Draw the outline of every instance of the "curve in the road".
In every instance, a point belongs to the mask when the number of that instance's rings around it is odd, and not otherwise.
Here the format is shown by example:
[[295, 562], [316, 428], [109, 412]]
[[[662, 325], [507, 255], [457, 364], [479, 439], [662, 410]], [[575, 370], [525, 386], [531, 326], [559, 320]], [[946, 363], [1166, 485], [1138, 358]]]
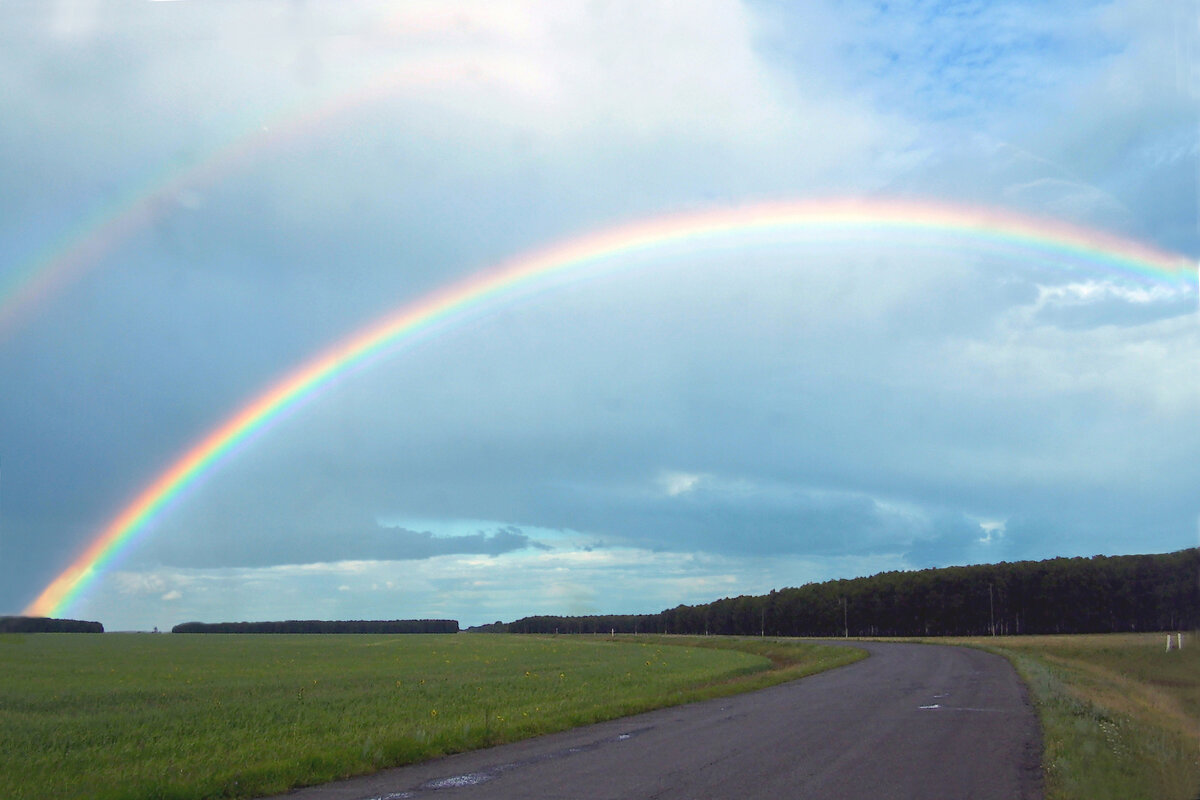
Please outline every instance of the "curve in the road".
[[1035, 800], [1042, 797], [1039, 726], [1023, 685], [1008, 662], [998, 656], [962, 647], [890, 643], [854, 643], [870, 651], [871, 659], [753, 693], [661, 710], [485, 750], [471, 752], [291, 793], [288, 800], [512, 800], [524, 798], [584, 800], [693, 799], [779, 800], [783, 798], [882, 798]]

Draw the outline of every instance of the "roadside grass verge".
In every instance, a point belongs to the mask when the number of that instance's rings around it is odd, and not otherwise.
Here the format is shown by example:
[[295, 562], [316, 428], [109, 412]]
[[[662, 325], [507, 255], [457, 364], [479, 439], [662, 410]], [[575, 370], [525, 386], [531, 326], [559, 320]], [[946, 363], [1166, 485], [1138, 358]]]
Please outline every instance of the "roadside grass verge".
[[254, 797], [452, 753], [507, 742], [660, 707], [751, 690], [856, 660], [860, 651], [768, 640], [706, 640], [702, 637], [545, 637], [502, 635], [252, 635], [0, 635], [0, 797], [12, 800], [53, 797], [126, 800]]
[[737, 651], [767, 658], [772, 668], [691, 690], [697, 694], [682, 702], [727, 695], [764, 688], [849, 664], [867, 658], [869, 654], [865, 650], [849, 647], [833, 647], [789, 638], [718, 636], [640, 635], [636, 637], [618, 635], [616, 639], [656, 641], [666, 645]]
[[1195, 800], [1200, 797], [1200, 637], [1185, 634], [1184, 649], [1166, 652], [1164, 634], [1111, 634], [1103, 635], [1043, 636], [924, 640], [935, 643], [965, 644], [998, 653], [1009, 659], [1027, 685], [1039, 717], [1043, 734], [1043, 765], [1047, 800], [1138, 800]]

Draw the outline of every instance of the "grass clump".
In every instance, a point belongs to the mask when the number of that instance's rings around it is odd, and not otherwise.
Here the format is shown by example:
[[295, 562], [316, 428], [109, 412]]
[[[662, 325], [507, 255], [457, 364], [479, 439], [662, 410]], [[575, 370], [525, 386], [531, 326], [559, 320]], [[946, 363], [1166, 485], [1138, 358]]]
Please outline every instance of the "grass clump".
[[491, 635], [105, 635], [92, 637], [47, 634], [7, 639], [0, 650], [0, 796], [13, 800], [50, 797], [120, 800], [254, 797], [450, 753], [506, 742], [672, 704], [750, 689], [840, 663], [843, 650], [830, 657], [814, 645], [695, 646], [705, 642], [658, 638], [540, 637]]

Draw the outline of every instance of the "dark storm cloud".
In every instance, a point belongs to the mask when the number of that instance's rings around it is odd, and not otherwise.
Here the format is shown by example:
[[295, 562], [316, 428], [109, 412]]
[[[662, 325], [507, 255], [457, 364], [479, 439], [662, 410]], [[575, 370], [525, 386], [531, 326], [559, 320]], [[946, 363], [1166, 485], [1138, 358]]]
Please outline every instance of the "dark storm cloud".
[[293, 522], [279, 527], [248, 525], [222, 532], [206, 530], [202, 538], [176, 538], [146, 549], [141, 558], [155, 560], [166, 566], [197, 568], [262, 567], [290, 564], [310, 564], [343, 561], [403, 561], [422, 560], [452, 554], [495, 556], [528, 548], [545, 549], [546, 545], [534, 541], [518, 528], [511, 526], [459, 536], [436, 536], [430, 532], [419, 532], [397, 527], [378, 526], [332, 531], [321, 529], [302, 529]]

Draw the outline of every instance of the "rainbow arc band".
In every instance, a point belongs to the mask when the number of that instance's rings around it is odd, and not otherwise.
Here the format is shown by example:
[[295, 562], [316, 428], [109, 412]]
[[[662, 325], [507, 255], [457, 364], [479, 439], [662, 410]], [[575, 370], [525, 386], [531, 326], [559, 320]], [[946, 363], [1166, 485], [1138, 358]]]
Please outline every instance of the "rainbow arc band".
[[277, 151], [290, 142], [319, 141], [318, 131], [331, 124], [351, 119], [355, 110], [376, 107], [388, 99], [420, 97], [422, 92], [434, 95], [444, 87], [480, 81], [480, 75], [518, 86], [539, 81], [538, 76], [506, 60], [476, 53], [453, 56], [415, 56], [377, 74], [358, 85], [336, 91], [297, 107], [284, 107], [255, 120], [239, 133], [184, 165], [168, 165], [84, 218], [25, 261], [4, 269], [0, 277], [0, 339], [5, 338], [52, 296], [102, 262], [103, 256], [129, 237], [177, 207], [181, 196], [260, 162], [265, 154]]
[[577, 237], [523, 255], [427, 295], [370, 324], [306, 362], [255, 397], [185, 451], [96, 534], [83, 551], [22, 612], [34, 616], [62, 616], [124, 548], [128, 548], [182, 491], [229, 456], [239, 445], [333, 381], [371, 363], [424, 332], [436, 332], [466, 316], [590, 274], [593, 269], [613, 270], [635, 255], [656, 255], [673, 245], [706, 246], [732, 239], [747, 245], [777, 234], [867, 232], [928, 234], [981, 247], [1016, 251], [1050, 264], [1065, 264], [1188, 290], [1195, 265], [1191, 259], [1098, 231], [994, 209], [907, 200], [835, 198], [790, 202], [775, 202], [655, 217]]

